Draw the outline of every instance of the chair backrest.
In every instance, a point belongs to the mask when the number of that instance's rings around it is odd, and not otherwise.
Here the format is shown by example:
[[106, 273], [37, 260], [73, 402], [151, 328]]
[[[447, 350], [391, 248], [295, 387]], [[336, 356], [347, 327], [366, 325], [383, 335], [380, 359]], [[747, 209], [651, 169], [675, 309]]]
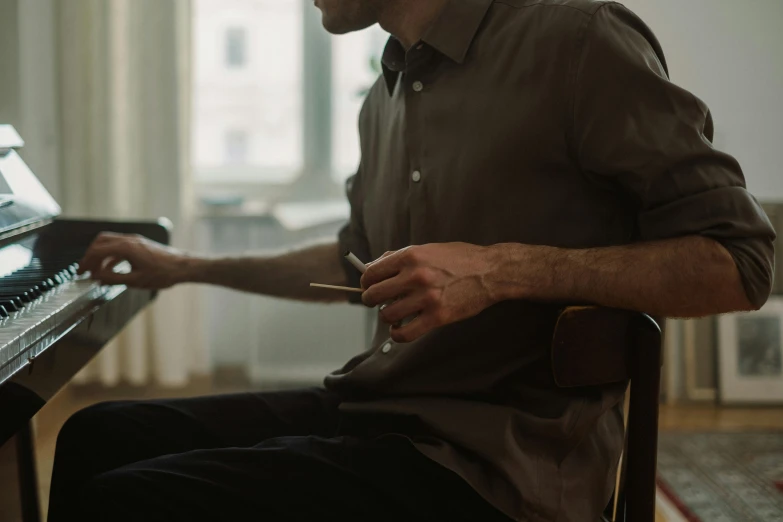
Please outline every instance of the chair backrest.
[[604, 516], [612, 519], [611, 507], [617, 505], [615, 520], [619, 522], [653, 522], [655, 515], [655, 488], [657, 455], [658, 411], [662, 357], [662, 333], [660, 322], [645, 314], [624, 310], [588, 306], [584, 307], [570, 307], [563, 310], [558, 319], [552, 342], [552, 364], [556, 383], [562, 387], [590, 387], [630, 381], [631, 385], [626, 431], [625, 447], [617, 490]]

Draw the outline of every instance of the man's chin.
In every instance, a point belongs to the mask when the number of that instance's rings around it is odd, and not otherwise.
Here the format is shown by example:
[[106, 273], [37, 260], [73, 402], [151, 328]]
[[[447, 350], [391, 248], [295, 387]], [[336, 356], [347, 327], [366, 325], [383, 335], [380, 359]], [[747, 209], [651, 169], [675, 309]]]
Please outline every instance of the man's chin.
[[314, 6], [321, 11], [322, 23], [323, 27], [330, 33], [335, 34], [342, 34], [339, 27], [335, 22], [329, 15], [323, 5], [322, 0], [314, 0]]
[[353, 30], [341, 25], [333, 23], [326, 16], [322, 20], [322, 24], [325, 30], [331, 34], [336, 35], [341, 35], [349, 33], [355, 30]]
[[314, 5], [321, 11], [322, 17], [322, 24], [326, 31], [332, 34], [339, 35], [345, 34], [362, 30], [374, 25], [375, 21], [360, 19], [353, 19], [349, 16], [345, 16], [341, 11], [340, 6], [330, 5], [329, 0], [314, 0]]
[[357, 24], [352, 25], [342, 20], [337, 20], [330, 16], [326, 13], [322, 11], [322, 25], [326, 31], [334, 35], [341, 35], [365, 29], [368, 26], [360, 26]]

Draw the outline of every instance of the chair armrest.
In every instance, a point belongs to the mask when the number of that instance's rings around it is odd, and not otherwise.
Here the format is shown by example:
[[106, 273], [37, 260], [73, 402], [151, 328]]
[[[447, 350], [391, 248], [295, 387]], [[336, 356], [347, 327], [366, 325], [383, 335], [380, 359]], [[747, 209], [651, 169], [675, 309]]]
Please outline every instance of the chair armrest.
[[[594, 306], [566, 307], [561, 313], [556, 324], [551, 347], [552, 365], [556, 384], [562, 388], [596, 386], [624, 382], [631, 378], [629, 355], [633, 349], [646, 349], [640, 344], [640, 339], [647, 338], [660, 345], [660, 328], [657, 322], [646, 314], [625, 310]], [[651, 332], [653, 337], [644, 337], [642, 333]]]

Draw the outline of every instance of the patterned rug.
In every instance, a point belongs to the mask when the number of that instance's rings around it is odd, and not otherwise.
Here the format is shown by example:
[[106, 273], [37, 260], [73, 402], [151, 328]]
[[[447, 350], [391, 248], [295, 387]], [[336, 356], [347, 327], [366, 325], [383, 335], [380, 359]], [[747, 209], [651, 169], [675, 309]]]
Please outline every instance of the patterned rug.
[[658, 469], [658, 489], [681, 513], [684, 519], [693, 522], [783, 522], [783, 432], [752, 432], [748, 433], [661, 433], [659, 440]]

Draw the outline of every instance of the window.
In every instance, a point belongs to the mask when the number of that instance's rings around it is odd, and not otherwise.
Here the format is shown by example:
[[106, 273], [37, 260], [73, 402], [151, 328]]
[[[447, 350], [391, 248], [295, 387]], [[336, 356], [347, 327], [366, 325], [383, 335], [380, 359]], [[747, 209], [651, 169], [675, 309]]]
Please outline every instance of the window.
[[[378, 26], [352, 35], [332, 37], [321, 26], [321, 16], [310, 0], [194, 0], [194, 90], [193, 161], [197, 183], [202, 186], [229, 185], [257, 186], [282, 185], [326, 177], [335, 187], [355, 171], [359, 162], [359, 144], [357, 120], [364, 92], [377, 79], [379, 59], [388, 36]], [[223, 48], [214, 42], [225, 42]]]
[[225, 159], [227, 164], [238, 165], [246, 164], [247, 160], [248, 144], [248, 136], [246, 132], [239, 130], [231, 130], [226, 133], [225, 140]]
[[247, 48], [247, 34], [244, 28], [233, 27], [226, 30], [226, 65], [230, 68], [240, 68], [244, 66], [246, 62]]
[[333, 166], [332, 174], [335, 179], [341, 181], [355, 172], [359, 161], [360, 155], [357, 125], [358, 117], [367, 90], [381, 73], [380, 58], [382, 50], [388, 38], [387, 34], [377, 28], [366, 31], [333, 38], [333, 53], [332, 60], [333, 82], [332, 102], [333, 114], [332, 122], [333, 150], [332, 158]]

